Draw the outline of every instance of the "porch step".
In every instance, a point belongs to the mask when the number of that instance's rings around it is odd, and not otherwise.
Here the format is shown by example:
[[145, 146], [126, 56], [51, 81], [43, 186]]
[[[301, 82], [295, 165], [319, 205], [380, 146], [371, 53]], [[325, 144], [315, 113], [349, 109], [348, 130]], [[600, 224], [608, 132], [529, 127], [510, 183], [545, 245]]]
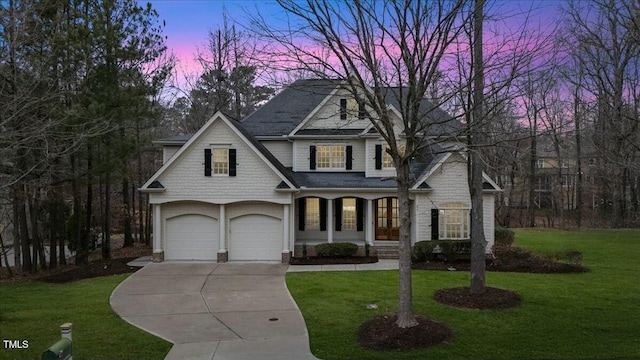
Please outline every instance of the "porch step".
[[399, 257], [399, 251], [398, 246], [376, 246], [375, 249], [376, 249], [377, 257], [380, 259], [398, 259]]

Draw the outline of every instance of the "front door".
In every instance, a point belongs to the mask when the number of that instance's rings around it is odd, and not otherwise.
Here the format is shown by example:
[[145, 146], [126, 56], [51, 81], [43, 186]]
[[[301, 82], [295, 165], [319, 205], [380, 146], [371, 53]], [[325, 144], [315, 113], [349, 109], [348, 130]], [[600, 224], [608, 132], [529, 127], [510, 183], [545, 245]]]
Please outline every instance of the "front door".
[[399, 236], [398, 202], [396, 198], [389, 197], [376, 200], [376, 207], [375, 211], [376, 215], [376, 240], [398, 240]]

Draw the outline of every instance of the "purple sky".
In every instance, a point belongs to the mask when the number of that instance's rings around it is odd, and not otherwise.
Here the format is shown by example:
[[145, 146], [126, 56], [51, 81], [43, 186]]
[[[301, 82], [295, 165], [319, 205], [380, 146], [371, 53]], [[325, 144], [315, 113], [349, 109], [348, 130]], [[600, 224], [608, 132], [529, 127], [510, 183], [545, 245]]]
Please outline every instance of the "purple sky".
[[[286, 19], [276, 1], [262, 0], [234, 0], [150, 0], [153, 6], [158, 12], [161, 20], [166, 20], [164, 33], [167, 37], [168, 50], [178, 58], [177, 71], [179, 84], [185, 81], [179, 77], [189, 73], [198, 73], [200, 69], [195, 59], [197, 51], [205, 47], [209, 30], [223, 27], [223, 14], [225, 10], [230, 19], [244, 26], [248, 25], [249, 14], [254, 14], [259, 11], [263, 17], [277, 26], [282, 24], [279, 19]], [[535, 8], [535, 16], [528, 16], [530, 20], [541, 23], [541, 27], [548, 27], [557, 21], [556, 17], [558, 6], [566, 2], [562, 0], [500, 0], [493, 2], [489, 0], [490, 5], [488, 11], [509, 17], [504, 23], [509, 27], [516, 26], [524, 21], [523, 17], [531, 8]], [[145, 4], [148, 0], [137, 0], [141, 4]]]

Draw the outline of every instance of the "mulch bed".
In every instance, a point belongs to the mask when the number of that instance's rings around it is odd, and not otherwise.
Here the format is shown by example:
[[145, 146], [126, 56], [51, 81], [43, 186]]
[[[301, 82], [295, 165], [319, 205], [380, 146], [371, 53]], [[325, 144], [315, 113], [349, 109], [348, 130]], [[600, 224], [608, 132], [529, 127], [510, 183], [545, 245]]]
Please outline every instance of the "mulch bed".
[[[495, 258], [487, 260], [486, 267], [486, 271], [505, 272], [535, 273], [540, 274], [563, 273], [583, 273], [589, 271], [588, 268], [576, 263], [559, 262], [551, 258], [540, 257], [520, 248], [514, 247], [512, 248], [496, 249], [495, 254]], [[469, 260], [460, 260], [452, 262], [436, 261], [421, 262], [412, 264], [412, 268], [418, 270], [436, 270], [459, 271], [470, 271], [470, 264]]]
[[324, 265], [347, 264], [361, 264], [374, 263], [378, 262], [378, 257], [308, 257], [306, 258], [292, 258], [290, 262], [291, 265]]
[[411, 349], [428, 347], [447, 342], [453, 337], [453, 332], [448, 326], [434, 321], [420, 315], [415, 315], [419, 325], [405, 329], [398, 327], [395, 323], [397, 319], [397, 314], [387, 314], [385, 315], [379, 315], [364, 323], [360, 327], [358, 331], [358, 344], [364, 348], [381, 351], [407, 350]]
[[142, 243], [135, 242], [133, 246], [123, 247], [123, 240], [121, 235], [114, 235], [111, 240], [111, 259], [106, 261], [102, 259], [101, 249], [97, 249], [89, 254], [89, 264], [84, 266], [76, 266], [74, 262], [75, 258], [72, 256], [67, 259], [67, 265], [59, 266], [54, 269], [40, 269], [36, 272], [31, 274], [20, 274], [9, 277], [5, 267], [0, 268], [0, 285], [20, 282], [32, 280], [38, 280], [53, 283], [62, 283], [76, 281], [89, 278], [127, 273], [133, 273], [140, 268], [125, 265], [129, 262], [141, 256], [147, 256], [152, 254], [152, 248]]
[[460, 308], [465, 308], [485, 310], [489, 309], [494, 310], [505, 309], [517, 307], [521, 304], [521, 297], [516, 293], [512, 291], [498, 288], [487, 287], [484, 293], [477, 294], [471, 293], [469, 286], [456, 288], [442, 289], [436, 292], [434, 298], [437, 302], [442, 304]]
[[129, 266], [126, 264], [138, 257], [131, 257], [129, 258], [122, 258], [112, 259], [108, 261], [102, 261], [92, 262], [87, 265], [81, 266], [74, 266], [65, 271], [50, 274], [38, 278], [38, 280], [50, 283], [66, 283], [80, 280], [90, 278], [128, 273], [132, 273], [141, 268]]

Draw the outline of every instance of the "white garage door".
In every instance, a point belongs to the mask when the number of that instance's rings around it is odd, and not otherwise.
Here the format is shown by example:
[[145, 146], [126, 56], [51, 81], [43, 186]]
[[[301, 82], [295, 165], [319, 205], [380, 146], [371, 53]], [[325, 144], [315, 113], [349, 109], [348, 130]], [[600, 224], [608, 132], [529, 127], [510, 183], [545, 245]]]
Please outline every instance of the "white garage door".
[[265, 261], [270, 260], [280, 261], [281, 257], [283, 237], [282, 223], [280, 219], [264, 215], [254, 214], [248, 214], [232, 219], [230, 223], [230, 237], [229, 260], [241, 260], [245, 261], [260, 260]]
[[218, 220], [207, 216], [195, 214], [187, 214], [168, 219], [166, 223], [166, 244], [165, 259], [170, 260], [217, 260], [217, 250], [219, 246], [219, 227]]

